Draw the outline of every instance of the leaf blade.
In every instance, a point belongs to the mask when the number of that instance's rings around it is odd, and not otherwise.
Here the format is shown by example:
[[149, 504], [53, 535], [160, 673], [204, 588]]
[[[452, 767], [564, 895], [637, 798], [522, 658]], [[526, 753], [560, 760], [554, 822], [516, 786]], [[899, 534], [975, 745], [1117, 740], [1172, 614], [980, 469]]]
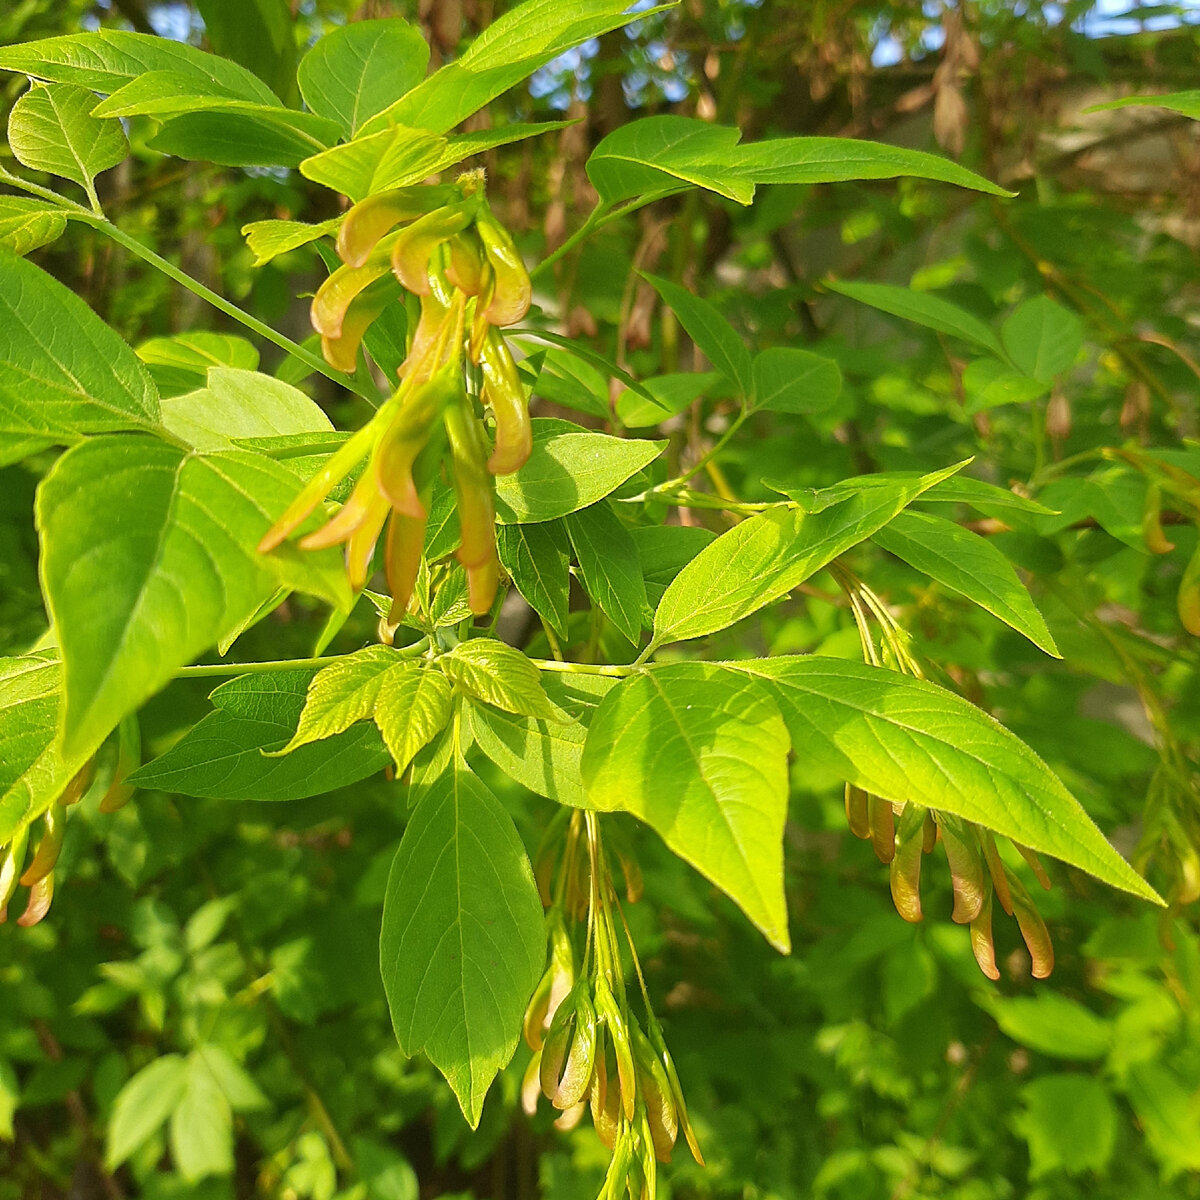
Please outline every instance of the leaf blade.
[[731, 673], [708, 663], [680, 663], [651, 669], [623, 681], [603, 699], [591, 722], [581, 764], [588, 800], [599, 809], [629, 811], [654, 828], [671, 849], [733, 898], [769, 941], [785, 954], [790, 948], [783, 884], [783, 831], [787, 807], [787, 732], [776, 705], [763, 688], [742, 686]]
[[478, 1126], [484, 1098], [496, 1073], [509, 1061], [517, 1045], [521, 1016], [543, 967], [545, 948], [542, 908], [524, 848], [508, 813], [464, 764], [443, 774], [419, 799], [392, 863], [384, 905], [379, 959], [394, 1029], [402, 1052], [411, 1056], [423, 1050], [448, 1080], [471, 1127]]
[[1008, 560], [985, 538], [947, 519], [910, 511], [900, 513], [873, 535], [874, 541], [918, 570], [973, 601], [1023, 635], [1052, 657], [1061, 657], [1046, 623]]
[[1079, 803], [1034, 752], [999, 723], [963, 699], [931, 683], [856, 662], [809, 656], [729, 664], [771, 684], [795, 744], [825, 769], [864, 789], [896, 803], [912, 802], [954, 814], [1077, 867], [1118, 888], [1161, 904], [1157, 894], [1109, 844]]

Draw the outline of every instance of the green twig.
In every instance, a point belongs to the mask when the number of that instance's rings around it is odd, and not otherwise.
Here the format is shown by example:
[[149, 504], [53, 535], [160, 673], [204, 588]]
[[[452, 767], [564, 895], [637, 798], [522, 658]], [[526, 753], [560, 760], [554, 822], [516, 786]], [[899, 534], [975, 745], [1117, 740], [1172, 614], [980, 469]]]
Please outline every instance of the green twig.
[[531, 278], [536, 278], [573, 249], [588, 236], [600, 228], [668, 195], [678, 189], [668, 189], [636, 198], [622, 206], [611, 207], [602, 202], [598, 203], [579, 228], [554, 251], [539, 263], [530, 273]]
[[531, 659], [535, 666], [540, 670], [565, 673], [577, 673], [606, 676], [625, 677], [635, 672], [636, 667], [632, 665], [608, 664], [596, 664], [554, 660]]
[[[351, 654], [254, 662], [241, 662], [187, 665], [175, 670], [175, 677], [229, 677], [249, 674], [314, 666], [323, 667], [350, 658]], [[430, 639], [423, 638], [417, 642], [394, 649], [397, 654], [406, 657], [415, 657], [424, 652]]]
[[117, 226], [105, 217], [97, 202], [91, 210], [52, 191], [18, 177], [0, 167], [0, 183], [11, 185], [55, 204], [68, 219], [76, 220], [95, 229], [217, 309], [302, 362], [313, 370], [361, 397], [374, 407], [379, 405], [379, 396], [364, 388], [352, 377], [331, 368], [322, 357], [275, 330], [198, 281]]

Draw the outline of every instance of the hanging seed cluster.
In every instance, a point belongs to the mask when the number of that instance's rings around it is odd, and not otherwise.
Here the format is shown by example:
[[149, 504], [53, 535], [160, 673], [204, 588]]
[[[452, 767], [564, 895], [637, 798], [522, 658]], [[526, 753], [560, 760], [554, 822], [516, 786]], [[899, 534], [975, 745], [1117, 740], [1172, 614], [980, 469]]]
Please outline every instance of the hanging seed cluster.
[[[0, 923], [6, 922], [9, 906], [20, 886], [29, 889], [26, 906], [16, 923], [24, 928], [39, 924], [49, 910], [55, 889], [55, 872], [63, 842], [68, 812], [88, 791], [94, 775], [94, 760], [89, 760], [70, 781], [62, 793], [40, 818], [40, 833], [34, 838], [31, 825], [23, 826], [8, 844], [0, 849]], [[117, 808], [107, 795], [102, 803], [102, 811], [111, 812]]]
[[[991, 832], [957, 816], [912, 803], [897, 805], [848, 782], [845, 787], [845, 810], [851, 833], [870, 842], [879, 861], [889, 866], [891, 894], [898, 914], [912, 924], [923, 920], [920, 886], [922, 860], [941, 843], [949, 866], [954, 898], [952, 920], [969, 925], [972, 951], [981, 971], [992, 980], [999, 980], [993, 931], [993, 900], [1016, 921], [1031, 958], [1031, 974], [1038, 979], [1051, 975], [1055, 957], [1049, 932], [1033, 900], [1018, 876], [1003, 862]], [[872, 617], [878, 626], [888, 666], [918, 678], [923, 674], [908, 646], [908, 637], [878, 596], [864, 582], [840, 565], [833, 572], [848, 599], [858, 627], [866, 661], [878, 666], [885, 665], [871, 628]], [[1049, 890], [1051, 882], [1034, 851], [1013, 842], [1043, 887]]]
[[[384, 567], [393, 602], [390, 619], [397, 623], [407, 609], [421, 561], [426, 521], [434, 482], [448, 467], [462, 532], [457, 557], [467, 572], [470, 608], [478, 615], [490, 611], [500, 578], [495, 546], [494, 477], [516, 471], [531, 454], [532, 438], [526, 395], [500, 328], [522, 319], [531, 304], [531, 281], [512, 240], [488, 207], [479, 172], [463, 176], [455, 185], [404, 187], [376, 194], [351, 207], [340, 228], [336, 246], [343, 264], [326, 279], [312, 301], [311, 317], [329, 364], [352, 373], [363, 336], [388, 303], [396, 303], [394, 279], [420, 300], [420, 317], [411, 335], [397, 390], [307, 485], [261, 541], [259, 552], [270, 552], [298, 528], [364, 458], [367, 464], [345, 505], [319, 529], [299, 539], [305, 550], [344, 545], [349, 583], [356, 591], [366, 584], [379, 537], [385, 537]], [[492, 413], [494, 432], [489, 437], [480, 405]]]
[[[647, 995], [635, 949], [621, 915], [596, 814], [575, 812], [551, 825], [534, 867], [548, 912], [549, 944], [548, 965], [526, 1011], [522, 1032], [533, 1054], [522, 1084], [522, 1105], [532, 1116], [542, 1096], [561, 1114], [554, 1124], [565, 1131], [576, 1126], [589, 1108], [596, 1132], [613, 1154], [599, 1200], [651, 1200], [656, 1194], [657, 1162], [668, 1162], [681, 1132], [697, 1163], [704, 1164], [674, 1064]], [[644, 1030], [629, 1004], [614, 913], [620, 918], [641, 989], [646, 1019]], [[613, 830], [629, 901], [640, 895], [640, 873], [631, 853]], [[585, 931], [582, 959], [576, 957], [576, 943], [581, 927]]]

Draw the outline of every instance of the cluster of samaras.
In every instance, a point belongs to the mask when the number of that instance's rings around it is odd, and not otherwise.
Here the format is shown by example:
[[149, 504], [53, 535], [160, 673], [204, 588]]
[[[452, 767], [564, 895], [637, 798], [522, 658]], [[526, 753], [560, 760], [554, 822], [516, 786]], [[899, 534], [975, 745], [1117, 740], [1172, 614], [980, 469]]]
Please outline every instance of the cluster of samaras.
[[[464, 176], [454, 185], [401, 188], [376, 194], [351, 207], [340, 228], [336, 247], [344, 264], [330, 275], [314, 297], [311, 313], [327, 362], [343, 371], [354, 371], [363, 334], [394, 297], [390, 274], [420, 300], [420, 316], [399, 374], [399, 388], [306, 486], [259, 544], [264, 554], [280, 544], [365, 457], [367, 463], [348, 500], [331, 520], [299, 541], [306, 550], [345, 544], [348, 579], [354, 590], [366, 584], [378, 539], [386, 531], [384, 567], [393, 602], [391, 620], [398, 621], [407, 609], [420, 563], [432, 485], [447, 461], [456, 499], [461, 535], [457, 556], [467, 573], [471, 611], [487, 614], [495, 597], [500, 572], [495, 549], [493, 476], [515, 472], [529, 456], [532, 442], [527, 400], [512, 357], [498, 328], [519, 321], [529, 309], [531, 294], [530, 278], [510, 237], [488, 208], [478, 173]], [[494, 441], [488, 437], [477, 399], [494, 414]], [[478, 398], [467, 390], [469, 376], [479, 381]]]

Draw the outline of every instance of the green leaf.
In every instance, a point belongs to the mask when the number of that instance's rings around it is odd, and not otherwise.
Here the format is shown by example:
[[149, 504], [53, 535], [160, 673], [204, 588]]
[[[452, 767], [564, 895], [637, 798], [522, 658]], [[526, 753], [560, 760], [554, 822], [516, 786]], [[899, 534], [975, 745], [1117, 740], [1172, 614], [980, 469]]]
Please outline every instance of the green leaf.
[[736, 385], [743, 400], [748, 400], [753, 393], [754, 381], [751, 356], [740, 336], [710, 302], [693, 295], [681, 286], [643, 271], [642, 276], [651, 283], [678, 318], [691, 339], [717, 369]]
[[943, 502], [967, 504], [990, 516], [995, 513], [1010, 514], [1014, 511], [1029, 515], [1054, 515], [1054, 510], [1037, 501], [1017, 494], [1007, 489], [962, 474], [958, 474], [930, 488], [921, 497], [921, 503]]
[[201, 1066], [207, 1070], [223, 1094], [234, 1112], [259, 1111], [270, 1107], [270, 1102], [249, 1074], [237, 1064], [226, 1050], [216, 1044], [205, 1044], [198, 1047], [191, 1056], [193, 1062], [200, 1064], [193, 1070], [199, 1070]]
[[348, 137], [353, 137], [367, 120], [385, 109], [421, 82], [427, 72], [430, 50], [419, 29], [398, 18], [358, 21], [335, 28], [317, 41], [300, 62], [298, 77], [300, 90], [308, 107], [317, 114], [337, 122]]
[[783, 880], [783, 830], [788, 808], [787, 731], [771, 695], [752, 681], [707, 663], [678, 663], [633, 676], [608, 693], [592, 720], [581, 763], [588, 799], [600, 810], [630, 812], [654, 828], [672, 850], [734, 899], [774, 946], [786, 954], [790, 948]]
[[170, 1144], [176, 1169], [186, 1182], [195, 1182], [209, 1175], [231, 1174], [234, 1168], [232, 1112], [229, 1103], [207, 1063], [198, 1053], [192, 1053], [187, 1061], [184, 1091], [170, 1118]]
[[241, 64], [260, 78], [279, 96], [291, 102], [296, 92], [296, 69], [295, 12], [289, 0], [194, 0], [205, 23], [205, 33], [214, 53]]
[[378, 645], [363, 649], [322, 669], [312, 681], [294, 738], [278, 753], [288, 754], [309, 743], [343, 733], [359, 721], [374, 720], [395, 763], [397, 774], [406, 770], [415, 754], [444, 729], [451, 716], [451, 686], [443, 675], [417, 659], [403, 657], [390, 647]]
[[218, 80], [197, 77], [194, 73], [176, 70], [153, 70], [132, 79], [99, 102], [92, 96], [92, 115], [98, 117], [125, 118], [142, 115], [163, 119], [186, 112], [203, 110], [238, 111], [239, 106], [253, 109], [268, 108], [284, 113], [291, 112], [274, 100], [264, 104], [262, 100], [248, 100], [238, 89], [228, 87]]
[[152, 150], [190, 160], [229, 166], [296, 167], [334, 142], [338, 134], [337, 126], [311, 114], [274, 106], [240, 102], [231, 102], [170, 117], [147, 143]]
[[32, 198], [13, 196], [0, 196], [0, 246], [17, 255], [24, 255], [56, 240], [65, 230], [67, 221], [63, 210], [54, 204]]
[[642, 568], [648, 602], [656, 607], [669, 584], [696, 555], [717, 537], [711, 530], [699, 526], [652, 525], [634, 528], [631, 532]]
[[339, 216], [322, 222], [310, 223], [287, 220], [268, 220], [252, 222], [242, 227], [241, 232], [246, 239], [248, 247], [255, 256], [254, 267], [261, 267], [281, 255], [336, 232], [343, 218]]
[[529, 338], [546, 343], [565, 352], [597, 370], [607, 378], [615, 378], [652, 404], [658, 404], [656, 396], [640, 382], [609, 358], [593, 350], [581, 340], [541, 329], [514, 327], [506, 330], [506, 337]]
[[255, 371], [213, 366], [207, 373], [207, 386], [184, 394], [164, 398], [161, 402], [163, 426], [182, 441], [200, 451], [232, 449], [238, 440], [306, 433], [333, 432], [333, 426], [320, 406], [296, 388], [273, 377]]
[[1102, 1081], [1083, 1074], [1044, 1075], [1021, 1088], [1024, 1111], [1017, 1116], [1016, 1129], [1028, 1142], [1031, 1162], [1030, 1179], [1038, 1179], [1060, 1169], [1072, 1175], [1093, 1171], [1103, 1172], [1111, 1161], [1116, 1142], [1117, 1111], [1109, 1091]]
[[1016, 630], [1053, 657], [1061, 657], [1043, 618], [1011, 565], [1001, 552], [984, 537], [943, 518], [909, 511], [900, 513], [874, 535], [874, 541], [918, 570], [976, 603]]
[[549, 721], [507, 713], [487, 705], [468, 703], [464, 710], [472, 738], [480, 750], [513, 781], [556, 802], [576, 808], [592, 808], [585, 795], [580, 763], [588, 725], [599, 703], [618, 682], [616, 677], [573, 672], [546, 672], [542, 684], [560, 716]]
[[102, 735], [172, 678], [174, 671], [235, 628], [281, 585], [309, 592], [338, 605], [348, 603], [343, 567], [333, 550], [310, 555], [290, 547], [265, 557], [257, 553], [256, 544], [295, 493], [295, 476], [271, 460], [242, 451], [204, 455], [137, 436], [93, 439], [63, 454], [39, 488], [36, 520], [41, 534], [43, 586], [62, 649], [65, 670], [65, 744], [69, 752]]
[[758, 184], [808, 184], [910, 177], [942, 182], [998, 196], [1011, 197], [1015, 194], [941, 156], [891, 145], [848, 138], [792, 137], [762, 141], [738, 148], [737, 171]]
[[1053, 992], [1043, 992], [1034, 997], [1003, 997], [989, 992], [979, 994], [976, 1001], [991, 1014], [1002, 1031], [1021, 1046], [1057, 1058], [1080, 1061], [1091, 1061], [1103, 1059], [1113, 1044], [1113, 1026], [1078, 1002]]
[[378, 191], [417, 183], [436, 172], [446, 149], [446, 139], [425, 130], [398, 125], [369, 136], [361, 136], [352, 141], [307, 158], [300, 164], [301, 173], [307, 178], [346, 195], [355, 202]]
[[1082, 344], [1082, 324], [1076, 315], [1043, 295], [1024, 302], [1003, 323], [1002, 334], [1004, 346], [1012, 360], [1025, 374], [1047, 385], [1073, 364]]
[[522, 596], [560, 638], [566, 638], [570, 581], [568, 569], [569, 558], [567, 537], [560, 521], [517, 525], [502, 525], [497, 528], [497, 552], [501, 563]]
[[211, 695], [215, 709], [190, 728], [176, 744], [129, 776], [131, 785], [192, 796], [228, 800], [282, 801], [317, 795], [349, 785], [384, 769], [391, 759], [373, 728], [365, 725], [350, 730], [348, 724], [315, 745], [300, 745], [284, 757], [272, 757], [293, 739], [316, 668], [302, 668], [246, 674], [221, 685]]
[[1200, 1170], [1200, 1110], [1194, 1089], [1185, 1087], [1168, 1067], [1158, 1062], [1144, 1062], [1131, 1067], [1126, 1082], [1128, 1097], [1149, 1144], [1162, 1163], [1164, 1176], [1171, 1178], [1184, 1171], [1193, 1172]]
[[355, 200], [384, 189], [408, 185], [448, 169], [473, 156], [493, 148], [561, 129], [574, 122], [515, 124], [448, 137], [400, 125], [367, 135], [313, 156], [299, 165], [303, 175], [346, 194]]
[[655, 614], [653, 645], [699, 637], [726, 627], [777, 600], [843, 552], [872, 535], [923, 492], [957, 471], [964, 463], [927, 475], [890, 479], [873, 486], [863, 485], [841, 498], [835, 492], [821, 511], [805, 512], [799, 508], [775, 507], [748, 519], [716, 539], [685, 566], [667, 588]]
[[805, 350], [781, 347], [762, 351], [753, 359], [753, 408], [808, 415], [824, 412], [834, 404], [841, 394], [842, 384], [841, 372], [836, 362]]
[[828, 280], [824, 283], [830, 290], [903, 319], [972, 343], [1001, 359], [1005, 358], [1005, 352], [992, 330], [972, 314], [933, 294], [887, 284]]
[[626, 428], [642, 428], [656, 426], [672, 415], [682, 412], [720, 380], [721, 376], [716, 372], [684, 372], [660, 376], [643, 381], [640, 389], [653, 395], [653, 402], [645, 400], [639, 392], [629, 387], [618, 396], [616, 408], [620, 421]]
[[462, 56], [447, 64], [391, 106], [364, 124], [362, 132], [371, 134], [394, 123], [443, 134], [563, 52], [590, 39], [670, 7], [666, 5], [651, 10], [629, 11], [627, 0], [527, 0], [497, 18], [481, 32]]
[[175, 396], [202, 386], [208, 381], [208, 372], [211, 367], [229, 367], [252, 372], [259, 366], [259, 353], [252, 343], [242, 337], [206, 331], [193, 332], [149, 339], [136, 347], [135, 354], [146, 366], [161, 396]]
[[81, 299], [36, 266], [6, 251], [0, 251], [0, 434], [32, 435], [59, 442], [73, 442], [82, 434], [149, 428], [157, 424], [159, 412], [158, 396], [148, 372], [129, 347]]
[[506, 712], [485, 705], [467, 704], [466, 712], [473, 740], [480, 750], [513, 781], [559, 803], [578, 808], [588, 808], [580, 770], [580, 761], [586, 736], [586, 728], [577, 722], [540, 720]]
[[534, 384], [534, 394], [555, 403], [607, 420], [610, 414], [607, 376], [593, 365], [558, 347], [552, 347], [543, 353], [542, 365]]
[[65, 84], [36, 84], [16, 102], [9, 115], [8, 138], [13, 155], [25, 166], [73, 181], [90, 193], [95, 176], [121, 162], [129, 151], [128, 143], [119, 121], [98, 119], [90, 114], [96, 97], [88, 90]]
[[730, 665], [770, 683], [799, 754], [825, 774], [841, 778], [897, 804], [911, 802], [951, 813], [1088, 872], [1110, 885], [1161, 904], [1155, 892], [1110, 845], [1075, 798], [1030, 748], [989, 716], [960, 697], [930, 683], [859, 663], [811, 656], [741, 662]]
[[527, 857], [511, 818], [497, 800], [465, 766], [460, 764], [432, 784], [419, 798], [393, 862], [384, 903], [380, 949], [382, 974], [395, 1032], [402, 1051], [411, 1056], [423, 1051], [448, 1080], [471, 1127], [478, 1126], [484, 1098], [496, 1073], [509, 1062], [517, 1044], [522, 1015], [544, 966], [545, 940], [542, 908]]
[[466, 694], [509, 712], [540, 718], [557, 716], [557, 711], [543, 689], [538, 669], [521, 651], [494, 638], [483, 637], [461, 642], [437, 661], [449, 678]]
[[62, 672], [55, 653], [43, 652], [0, 660], [0, 846], [4, 844], [52, 804], [95, 747], [89, 746], [65, 759], [57, 740]]
[[624, 123], [600, 141], [587, 160], [586, 171], [602, 202], [610, 207], [624, 200], [652, 193], [670, 194], [696, 185], [743, 204], [749, 204], [754, 197], [755, 181], [740, 174], [737, 168], [741, 130], [692, 118], [670, 115], [645, 118]]
[[843, 138], [784, 138], [739, 146], [740, 130], [678, 115], [648, 117], [624, 124], [600, 141], [587, 162], [587, 173], [606, 207], [650, 193], [665, 195], [697, 185], [743, 204], [750, 204], [757, 184], [808, 184], [908, 176], [947, 182], [997, 195], [1012, 195], [980, 176], [935, 155], [877, 143]]
[[0, 1141], [12, 1141], [14, 1137], [14, 1115], [19, 1102], [19, 1090], [18, 1081], [14, 1070], [6, 1059], [0, 1058]]
[[264, 83], [240, 65], [216, 55], [205, 53], [182, 41], [126, 31], [102, 30], [32, 41], [0, 48], [0, 70], [14, 71], [40, 79], [71, 84], [96, 92], [112, 94], [134, 79], [151, 71], [172, 71], [195, 79], [198, 87], [213, 83], [244, 99], [267, 104], [278, 104], [278, 99]]
[[566, 421], [542, 417], [533, 421], [533, 448], [529, 459], [519, 471], [496, 479], [496, 514], [501, 523], [540, 523], [567, 515], [604, 498], [660, 455], [667, 442], [619, 438], [585, 430]]
[[105, 1164], [108, 1170], [114, 1170], [128, 1159], [163, 1126], [182, 1100], [188, 1081], [188, 1061], [178, 1054], [168, 1054], [156, 1059], [129, 1079], [117, 1095], [107, 1130]]
[[962, 376], [963, 388], [966, 394], [965, 411], [971, 415], [984, 410], [1012, 404], [1025, 403], [1042, 395], [1048, 390], [1047, 385], [992, 358], [982, 358], [969, 363]]
[[608, 502], [602, 501], [566, 516], [565, 522], [586, 591], [591, 598], [628, 640], [636, 645], [651, 616], [636, 544]]
[[1200, 90], [1186, 90], [1186, 91], [1145, 96], [1131, 96], [1090, 106], [1082, 111], [1087, 113], [1141, 106], [1168, 109], [1193, 119], [1200, 119]]

